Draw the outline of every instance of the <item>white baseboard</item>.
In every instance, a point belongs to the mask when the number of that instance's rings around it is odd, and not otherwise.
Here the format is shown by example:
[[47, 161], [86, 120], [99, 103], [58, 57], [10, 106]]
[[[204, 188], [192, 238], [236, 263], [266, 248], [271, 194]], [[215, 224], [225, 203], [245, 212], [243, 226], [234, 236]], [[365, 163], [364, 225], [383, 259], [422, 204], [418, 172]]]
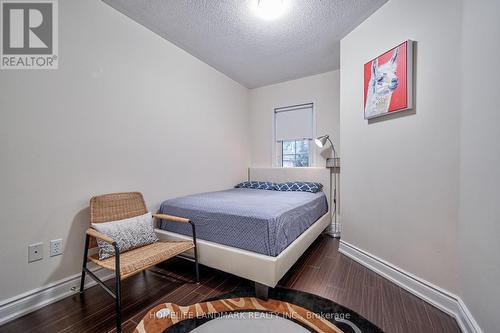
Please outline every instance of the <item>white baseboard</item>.
[[[21, 294], [0, 302], [0, 325], [1, 325], [55, 302], [71, 295], [79, 292], [79, 289], [81, 273], [69, 277], [30, 291]], [[114, 273], [102, 268], [98, 268], [92, 270], [97, 277], [104, 281], [113, 277]], [[87, 275], [85, 287], [89, 288], [97, 283]]]
[[340, 240], [339, 252], [345, 255], [401, 287], [418, 297], [431, 304], [454, 317], [463, 333], [483, 333], [483, 332], [462, 300], [456, 295], [416, 276], [390, 263], [352, 245], [342, 240]]

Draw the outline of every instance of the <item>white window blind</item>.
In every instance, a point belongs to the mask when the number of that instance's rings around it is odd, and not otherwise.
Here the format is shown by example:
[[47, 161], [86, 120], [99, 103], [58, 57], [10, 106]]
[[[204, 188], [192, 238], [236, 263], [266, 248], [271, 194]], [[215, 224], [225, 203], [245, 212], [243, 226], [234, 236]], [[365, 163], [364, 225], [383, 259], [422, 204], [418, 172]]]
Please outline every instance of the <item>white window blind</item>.
[[304, 139], [313, 139], [313, 105], [312, 103], [306, 104], [289, 107], [275, 109], [275, 125], [276, 141], [282, 141]]

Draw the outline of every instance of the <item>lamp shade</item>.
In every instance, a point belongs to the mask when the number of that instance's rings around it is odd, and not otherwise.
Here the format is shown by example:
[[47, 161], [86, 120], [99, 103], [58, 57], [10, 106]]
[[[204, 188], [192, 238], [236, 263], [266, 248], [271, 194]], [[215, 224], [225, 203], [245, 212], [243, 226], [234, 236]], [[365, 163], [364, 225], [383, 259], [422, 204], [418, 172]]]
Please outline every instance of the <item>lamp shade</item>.
[[329, 138], [329, 135], [322, 135], [324, 136], [317, 137], [315, 140], [316, 145], [320, 148], [321, 148], [325, 145]]

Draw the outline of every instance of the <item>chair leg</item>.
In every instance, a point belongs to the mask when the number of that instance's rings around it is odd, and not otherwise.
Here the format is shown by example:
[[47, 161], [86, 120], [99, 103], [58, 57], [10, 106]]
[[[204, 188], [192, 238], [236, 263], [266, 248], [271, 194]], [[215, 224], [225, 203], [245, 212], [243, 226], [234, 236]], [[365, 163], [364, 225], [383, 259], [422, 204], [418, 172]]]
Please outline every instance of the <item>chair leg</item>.
[[190, 224], [192, 228], [192, 232], [194, 247], [194, 257], [195, 261], [196, 279], [196, 280], [198, 284], [200, 280], [199, 278], [199, 274], [198, 255], [197, 246], [196, 233], [195, 224], [191, 221], [189, 221], [189, 225]]
[[89, 235], [86, 235], [84, 255], [82, 267], [82, 272], [80, 288], [80, 293], [83, 293], [84, 289], [85, 277], [87, 273], [92, 278], [109, 294], [115, 299], [116, 313], [116, 332], [121, 333], [122, 329], [121, 324], [122, 321], [121, 316], [121, 302], [122, 292], [121, 281], [120, 258], [120, 252], [118, 246], [115, 241], [113, 245], [115, 252], [115, 293], [107, 287], [105, 283], [98, 278], [94, 273], [86, 268], [87, 264], [88, 248], [90, 237]]
[[121, 332], [121, 280], [119, 276], [119, 274], [117, 274], [116, 279], [116, 332], [119, 333]]
[[117, 333], [121, 333], [121, 296], [122, 292], [121, 287], [121, 280], [120, 259], [118, 247], [116, 243], [112, 245], [115, 247], [115, 270], [116, 274], [115, 279], [115, 289], [116, 311], [116, 331]]
[[196, 279], [197, 283], [201, 282], [200, 281], [199, 270], [198, 255], [197, 253], [197, 249], [195, 246], [194, 250], [195, 258], [195, 263]]
[[84, 293], [85, 277], [86, 273], [84, 268], [82, 269], [81, 278], [80, 289], [80, 293]]
[[87, 261], [88, 251], [90, 236], [88, 235], [86, 235], [84, 252], [83, 259], [82, 267], [82, 271], [80, 287], [80, 293], [83, 293], [84, 291], [85, 279], [86, 273], [86, 269]]

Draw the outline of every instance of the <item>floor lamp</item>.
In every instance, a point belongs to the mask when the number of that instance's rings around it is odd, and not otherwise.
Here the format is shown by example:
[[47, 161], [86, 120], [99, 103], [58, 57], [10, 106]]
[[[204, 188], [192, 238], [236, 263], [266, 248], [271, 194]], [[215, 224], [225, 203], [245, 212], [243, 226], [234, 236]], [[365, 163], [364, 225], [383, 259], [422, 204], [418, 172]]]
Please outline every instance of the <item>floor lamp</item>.
[[326, 167], [330, 169], [330, 174], [331, 180], [333, 177], [333, 201], [333, 219], [334, 225], [332, 235], [335, 238], [340, 238], [340, 231], [338, 227], [338, 220], [337, 222], [338, 214], [338, 209], [337, 205], [338, 201], [338, 197], [337, 197], [339, 181], [338, 180], [338, 176], [340, 172], [340, 158], [338, 157], [333, 143], [329, 137], [329, 135], [324, 135], [315, 139], [315, 143], [319, 148], [323, 148], [328, 141], [330, 143], [333, 153], [333, 158], [328, 158], [326, 163]]

